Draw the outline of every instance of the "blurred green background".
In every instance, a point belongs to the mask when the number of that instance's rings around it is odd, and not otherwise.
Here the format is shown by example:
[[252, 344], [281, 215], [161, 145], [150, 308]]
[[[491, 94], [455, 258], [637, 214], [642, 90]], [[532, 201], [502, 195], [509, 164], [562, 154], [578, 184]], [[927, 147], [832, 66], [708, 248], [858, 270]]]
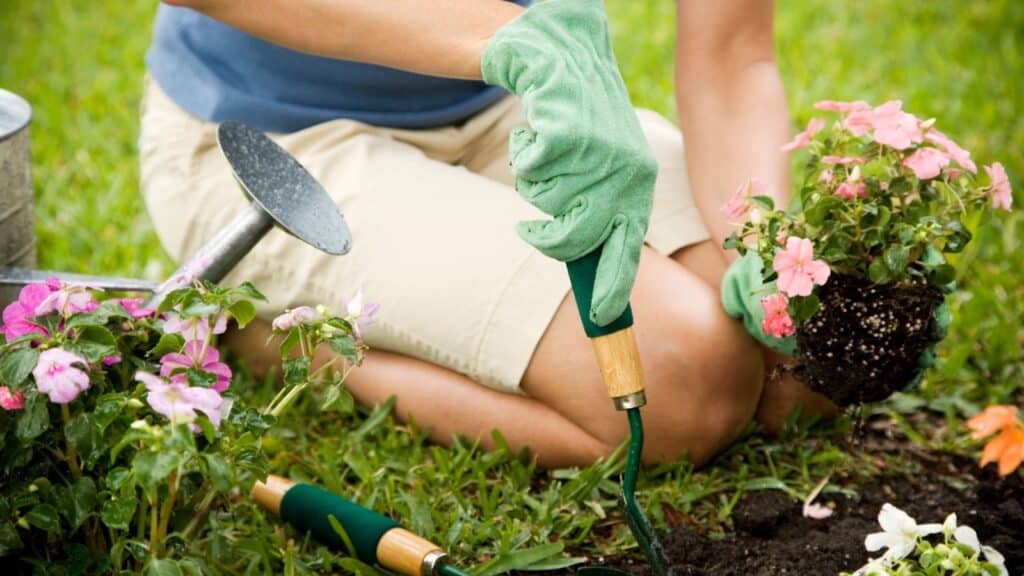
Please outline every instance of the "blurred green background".
[[[42, 266], [73, 271], [161, 278], [173, 268], [157, 241], [139, 193], [136, 146], [139, 99], [154, 2], [78, 2], [70, 0], [4, 0], [0, 2], [0, 86], [21, 94], [36, 107], [32, 130], [40, 257]], [[940, 128], [972, 152], [979, 165], [998, 160], [1006, 166], [1020, 205], [1024, 156], [1024, 2], [936, 0], [925, 2], [807, 0], [778, 3], [776, 32], [778, 56], [796, 132], [813, 112], [812, 103], [822, 99], [882, 101], [901, 98], [905, 109], [923, 118], [936, 117]], [[456, 556], [469, 562], [559, 540], [592, 554], [614, 552], [629, 544], [622, 531], [605, 528], [600, 509], [611, 501], [613, 466], [538, 474], [512, 454], [482, 455], [469, 443], [447, 449], [426, 446], [416, 429], [396, 425], [386, 413], [320, 416], [310, 403], [266, 443], [279, 470], [292, 469], [372, 503], [454, 550]], [[889, 416], [912, 440], [932, 449], [971, 452], [959, 421], [988, 402], [1022, 401], [1024, 290], [1023, 218], [1019, 209], [1012, 214], [987, 214], [971, 223], [977, 238], [959, 259], [961, 291], [952, 298], [954, 325], [940, 352], [940, 361], [920, 390], [868, 410]], [[681, 464], [656, 470], [644, 486], [643, 499], [660, 520], [662, 510], [675, 509], [711, 528], [727, 523], [730, 507], [744, 489], [784, 488], [802, 496], [824, 475], [856, 469], [859, 456], [841, 441], [842, 423], [769, 441], [751, 435], [701, 472]], [[635, 103], [674, 118], [672, 69], [675, 3], [666, 1], [609, 0], [617, 54]], [[305, 547], [274, 536], [258, 515], [239, 514], [221, 530], [254, 538], [240, 555], [259, 565], [325, 566]], [[272, 545], [251, 543], [274, 537]], [[210, 545], [201, 537], [193, 545]]]

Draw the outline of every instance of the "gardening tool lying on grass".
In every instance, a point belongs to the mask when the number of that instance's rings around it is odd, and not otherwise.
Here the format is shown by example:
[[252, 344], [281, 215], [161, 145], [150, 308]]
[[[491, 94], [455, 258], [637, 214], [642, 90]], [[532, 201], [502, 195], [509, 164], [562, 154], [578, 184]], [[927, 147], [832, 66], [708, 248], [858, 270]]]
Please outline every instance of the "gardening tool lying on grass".
[[221, 281], [238, 263], [276, 224], [294, 236], [329, 254], [344, 255], [351, 249], [351, 235], [343, 216], [321, 185], [287, 152], [263, 134], [240, 123], [224, 122], [218, 128], [218, 142], [240, 186], [252, 202], [202, 247], [172, 275], [170, 280], [160, 285], [142, 280], [12, 268], [0, 268], [0, 285], [22, 285], [55, 277], [69, 283], [79, 283], [111, 290], [155, 292], [146, 305], [157, 305], [166, 293], [178, 286], [172, 281], [177, 278], [193, 277], [212, 282]]
[[[568, 270], [576, 303], [586, 334], [591, 340], [607, 391], [617, 409], [627, 413], [630, 435], [619, 503], [630, 529], [657, 576], [672, 576], [673, 572], [652, 526], [634, 497], [643, 446], [643, 430], [640, 408], [646, 404], [643, 376], [634, 332], [631, 307], [627, 306], [621, 317], [604, 327], [598, 326], [589, 319], [596, 272], [602, 247], [583, 257], [567, 263]], [[617, 570], [598, 566], [589, 566], [578, 569], [577, 573], [592, 576], [623, 573]]]
[[[277, 515], [303, 532], [308, 532], [320, 542], [337, 549], [350, 548], [359, 560], [372, 565], [376, 564], [406, 576], [468, 576], [463, 572], [448, 564], [446, 554], [436, 545], [407, 530], [394, 520], [365, 508], [332, 493], [309, 484], [297, 483], [278, 476], [270, 475], [265, 482], [259, 482], [254, 485], [252, 495], [257, 504]], [[347, 544], [340, 531], [348, 538]], [[341, 530], [337, 530], [331, 518]]]

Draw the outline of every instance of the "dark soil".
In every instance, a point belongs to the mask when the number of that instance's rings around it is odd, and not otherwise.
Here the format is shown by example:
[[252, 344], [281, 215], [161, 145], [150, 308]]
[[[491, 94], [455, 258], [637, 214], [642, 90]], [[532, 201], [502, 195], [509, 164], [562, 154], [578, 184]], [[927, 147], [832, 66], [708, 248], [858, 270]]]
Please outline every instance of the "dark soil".
[[[871, 556], [863, 547], [866, 534], [880, 531], [877, 516], [883, 504], [889, 502], [905, 511], [920, 522], [942, 522], [949, 513], [956, 512], [959, 525], [968, 525], [976, 530], [982, 543], [994, 547], [1004, 555], [1009, 573], [1015, 576], [1024, 574], [1024, 481], [1019, 473], [1000, 479], [992, 466], [978, 471], [975, 462], [963, 458], [917, 453], [904, 455], [920, 465], [916, 473], [882, 478], [857, 489], [857, 497], [849, 499], [837, 494], [820, 495], [817, 502], [834, 507], [834, 515], [821, 521], [802, 517], [801, 504], [779, 491], [748, 492], [733, 511], [734, 531], [721, 538], [710, 538], [681, 523], [660, 537], [677, 576], [834, 576], [843, 571], [851, 572], [866, 563]], [[649, 568], [641, 560], [616, 566], [636, 574], [650, 574]]]
[[836, 274], [817, 292], [822, 306], [797, 331], [798, 361], [796, 375], [811, 388], [827, 396], [840, 406], [879, 401], [904, 388], [918, 376], [917, 361], [923, 350], [941, 339], [942, 335], [933, 313], [944, 298], [940, 290], [925, 284], [873, 284], [864, 279]]

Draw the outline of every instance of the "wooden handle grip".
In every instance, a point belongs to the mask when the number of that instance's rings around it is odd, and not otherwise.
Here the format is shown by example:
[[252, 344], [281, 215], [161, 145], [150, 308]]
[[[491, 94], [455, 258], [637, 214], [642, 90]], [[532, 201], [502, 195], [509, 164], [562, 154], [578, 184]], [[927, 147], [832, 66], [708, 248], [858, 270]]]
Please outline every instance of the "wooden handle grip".
[[639, 352], [633, 328], [629, 327], [614, 333], [596, 337], [591, 339], [595, 353], [609, 396], [614, 399], [644, 392], [644, 379], [639, 357]]
[[417, 575], [424, 574], [425, 559], [432, 553], [440, 553], [441, 549], [435, 544], [401, 527], [388, 530], [380, 540], [377, 547], [376, 555], [379, 563], [383, 566], [397, 573], [407, 575]]
[[280, 515], [280, 503], [286, 492], [294, 486], [295, 482], [279, 476], [272, 475], [268, 475], [266, 482], [256, 482], [252, 489], [252, 496], [256, 503], [260, 506], [276, 515]]

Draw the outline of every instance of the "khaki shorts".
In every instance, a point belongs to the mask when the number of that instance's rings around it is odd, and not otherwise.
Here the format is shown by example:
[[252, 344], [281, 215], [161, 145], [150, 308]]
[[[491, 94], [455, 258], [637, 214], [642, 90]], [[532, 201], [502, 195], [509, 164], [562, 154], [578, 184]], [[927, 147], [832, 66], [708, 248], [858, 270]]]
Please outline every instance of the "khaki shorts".
[[[379, 128], [343, 118], [289, 134], [270, 135], [299, 160], [333, 197], [346, 217], [354, 238], [351, 253], [340, 257], [326, 255], [275, 228], [228, 276], [226, 285], [251, 280], [270, 300], [257, 311], [266, 319], [294, 306], [323, 304], [336, 309], [362, 286], [368, 299], [381, 303], [378, 321], [363, 334], [368, 346], [414, 357], [455, 370], [487, 386], [516, 394], [532, 353], [569, 288], [565, 265], [543, 256], [516, 235], [513, 224], [521, 220], [547, 217], [516, 195], [508, 163], [507, 142], [510, 129], [525, 122], [517, 100], [509, 96], [460, 125], [422, 130]], [[216, 143], [216, 124], [195, 119], [177, 106], [148, 78], [142, 108], [140, 144], [142, 190], [157, 232], [168, 254], [180, 261], [191, 255], [247, 203]], [[638, 110], [640, 121], [661, 165], [647, 243], [663, 255], [709, 237], [692, 199], [685, 170], [681, 135], [669, 121], [651, 111]]]

